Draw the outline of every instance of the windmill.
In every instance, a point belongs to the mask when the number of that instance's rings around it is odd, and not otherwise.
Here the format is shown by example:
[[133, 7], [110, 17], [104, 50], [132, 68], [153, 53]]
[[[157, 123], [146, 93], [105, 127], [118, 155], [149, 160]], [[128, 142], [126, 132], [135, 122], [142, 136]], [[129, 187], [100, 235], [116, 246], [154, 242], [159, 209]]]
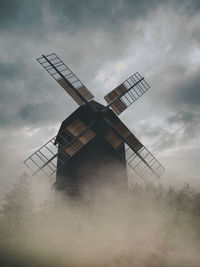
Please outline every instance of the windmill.
[[56, 173], [56, 187], [65, 191], [69, 194], [78, 194], [84, 184], [97, 184], [106, 183], [112, 185], [120, 185], [127, 186], [127, 171], [126, 166], [132, 168], [137, 175], [145, 181], [151, 177], [159, 179], [164, 170], [163, 166], [157, 160], [129, 129], [125, 125], [118, 116], [144, 94], [150, 87], [141, 75], [137, 72], [122, 83], [104, 97], [107, 103], [105, 106], [93, 100], [94, 96], [67, 66], [63, 62], [55, 53], [37, 58], [37, 60], [43, 67], [64, 89], [75, 101], [79, 106], [70, 116], [63, 121], [57, 135], [50, 140], [30, 156], [24, 161], [25, 165], [32, 171], [32, 175], [36, 175], [41, 171], [50, 176]]

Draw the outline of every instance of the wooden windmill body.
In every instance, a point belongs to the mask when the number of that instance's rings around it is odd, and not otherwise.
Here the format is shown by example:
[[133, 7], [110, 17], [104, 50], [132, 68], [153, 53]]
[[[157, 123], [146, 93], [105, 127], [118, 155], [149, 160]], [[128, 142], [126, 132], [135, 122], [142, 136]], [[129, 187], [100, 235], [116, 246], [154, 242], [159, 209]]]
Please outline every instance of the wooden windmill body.
[[[109, 144], [104, 137], [111, 127], [97, 113], [100, 108], [105, 108], [100, 104], [92, 100], [91, 103], [96, 111], [91, 110], [87, 105], [82, 105], [70, 116], [65, 120], [63, 122], [60, 128], [56, 142], [58, 142], [58, 150], [62, 148], [62, 139], [59, 140], [60, 133], [65, 129], [69, 127], [80, 127], [81, 130], [84, 130], [84, 125], [89, 125], [93, 120], [95, 122], [91, 130], [91, 135], [95, 137], [83, 147], [73, 156], [74, 150], [73, 148], [68, 148], [67, 152], [73, 157], [65, 164], [58, 168], [56, 174], [56, 188], [63, 190], [64, 189], [69, 194], [75, 195], [79, 193], [84, 186], [87, 191], [89, 185], [90, 188], [113, 185], [125, 188], [127, 187], [127, 175], [124, 144], [121, 145], [121, 151], [124, 155], [124, 157], [120, 156]], [[108, 115], [112, 121], [120, 122], [120, 120], [112, 110], [109, 110]], [[62, 160], [63, 154], [58, 155], [58, 159]]]

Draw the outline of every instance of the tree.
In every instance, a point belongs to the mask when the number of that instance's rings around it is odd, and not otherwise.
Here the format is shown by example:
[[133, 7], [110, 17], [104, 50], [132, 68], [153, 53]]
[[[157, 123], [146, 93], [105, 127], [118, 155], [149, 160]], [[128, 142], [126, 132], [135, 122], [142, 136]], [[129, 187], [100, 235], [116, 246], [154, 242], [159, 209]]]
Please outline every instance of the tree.
[[33, 209], [33, 205], [31, 197], [31, 193], [29, 179], [28, 180], [29, 177], [25, 172], [20, 178], [19, 180], [14, 186], [9, 193], [5, 196], [4, 201], [5, 199], [5, 203], [3, 206], [1, 211], [3, 216], [16, 216], [24, 214], [31, 213]]

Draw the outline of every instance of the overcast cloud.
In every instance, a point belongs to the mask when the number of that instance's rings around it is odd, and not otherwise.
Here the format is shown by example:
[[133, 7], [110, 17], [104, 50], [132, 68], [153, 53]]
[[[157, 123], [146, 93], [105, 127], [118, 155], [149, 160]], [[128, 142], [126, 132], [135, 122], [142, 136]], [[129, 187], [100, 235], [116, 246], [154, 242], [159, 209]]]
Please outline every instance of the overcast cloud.
[[200, 184], [199, 176], [200, 166], [199, 162], [200, 98], [200, 1], [172, 0], [165, 1], [151, 0], [84, 0], [34, 1], [0, 0], [0, 116], [1, 168], [0, 172], [2, 192], [6, 191], [13, 182], [15, 176], [19, 175], [24, 169], [22, 162], [31, 152], [56, 134], [60, 124], [77, 106], [58, 84], [47, 74], [35, 60], [35, 58], [55, 51], [95, 95], [97, 100], [104, 104], [103, 96], [136, 71], [141, 72], [151, 86], [151, 90], [128, 110], [121, 115], [122, 119], [151, 150], [163, 164], [167, 170], [163, 180], [171, 182], [177, 179], [179, 183], [189, 182], [193, 184]]

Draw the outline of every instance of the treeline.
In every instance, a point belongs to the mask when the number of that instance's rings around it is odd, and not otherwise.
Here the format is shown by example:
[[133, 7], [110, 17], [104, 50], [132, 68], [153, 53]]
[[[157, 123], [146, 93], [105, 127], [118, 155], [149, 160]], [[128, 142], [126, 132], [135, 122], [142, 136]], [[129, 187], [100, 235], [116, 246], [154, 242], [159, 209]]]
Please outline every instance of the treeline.
[[[158, 206], [169, 209], [178, 211], [182, 211], [192, 213], [200, 216], [200, 191], [196, 189], [188, 184], [184, 184], [181, 188], [178, 189], [172, 186], [167, 187], [163, 187], [161, 184], [157, 185], [151, 182], [144, 184], [140, 184], [136, 183], [129, 189], [130, 197], [134, 197], [134, 201], [140, 202], [138, 203], [152, 202]], [[0, 209], [0, 218], [12, 216], [17, 216], [21, 214], [31, 214], [35, 213], [34, 204], [32, 198], [30, 178], [25, 172], [14, 186], [6, 195], [4, 199], [4, 202]], [[53, 190], [51, 190], [49, 198], [45, 202], [41, 204], [40, 210], [47, 212], [51, 211], [54, 204]]]
[[188, 212], [200, 216], [200, 192], [196, 189], [188, 184], [184, 184], [182, 188], [178, 189], [172, 186], [166, 188], [161, 185], [154, 185], [156, 184], [150, 182], [143, 185], [135, 184], [130, 190], [131, 194], [139, 201], [152, 201], [161, 207], [172, 210], [177, 211]]

